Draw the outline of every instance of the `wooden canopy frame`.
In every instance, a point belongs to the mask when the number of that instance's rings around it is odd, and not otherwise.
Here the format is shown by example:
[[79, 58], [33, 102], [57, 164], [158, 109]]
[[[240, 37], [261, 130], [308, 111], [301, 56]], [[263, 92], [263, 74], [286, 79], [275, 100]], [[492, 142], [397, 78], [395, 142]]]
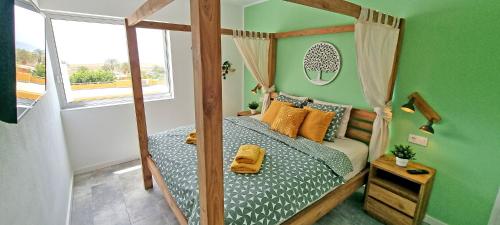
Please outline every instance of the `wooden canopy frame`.
[[[144, 19], [174, 1], [172, 0], [148, 0], [125, 20], [127, 38], [132, 79], [132, 84], [142, 167], [143, 179], [145, 190], [153, 187], [152, 176], [154, 176], [167, 201], [181, 225], [188, 222], [168, 190], [159, 170], [150, 156], [148, 149], [148, 139], [140, 70], [140, 65], [137, 41], [136, 28], [144, 28], [191, 32], [194, 74], [195, 110], [197, 137], [198, 172], [200, 209], [200, 223], [204, 225], [219, 225], [224, 223], [223, 163], [222, 138], [222, 103], [221, 64], [221, 35], [232, 35], [234, 30], [221, 28], [220, 19], [220, 1], [206, 0], [190, 0], [191, 25], [146, 21]], [[324, 197], [288, 220], [283, 224], [312, 224], [353, 193], [366, 182], [368, 169], [364, 169], [353, 178]], [[269, 76], [275, 76], [277, 39], [285, 38], [346, 32], [354, 32], [354, 25], [344, 25], [283, 32], [270, 34], [271, 40], [269, 55]], [[359, 109], [353, 109], [346, 136], [369, 143], [375, 113]], [[361, 10], [361, 6], [342, 0], [288, 0], [288, 1], [353, 17], [358, 18]], [[400, 32], [387, 98], [389, 102], [392, 98], [394, 85], [396, 78], [403, 32]], [[405, 21], [401, 21], [400, 25], [401, 31]], [[395, 18], [390, 17], [389, 21]]]

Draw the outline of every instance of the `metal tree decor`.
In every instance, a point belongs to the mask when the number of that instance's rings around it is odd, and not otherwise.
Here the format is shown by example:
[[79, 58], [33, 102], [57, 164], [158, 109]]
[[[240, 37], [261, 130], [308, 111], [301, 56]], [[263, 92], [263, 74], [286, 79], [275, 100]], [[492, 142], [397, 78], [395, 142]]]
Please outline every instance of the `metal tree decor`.
[[[341, 58], [339, 53], [337, 49], [333, 44], [325, 42], [319, 42], [310, 47], [306, 53], [304, 57], [304, 72], [307, 79], [312, 83], [316, 85], [326, 85], [335, 80], [340, 70], [341, 66]], [[333, 75], [328, 79], [323, 79], [322, 77], [323, 73], [332, 73]]]

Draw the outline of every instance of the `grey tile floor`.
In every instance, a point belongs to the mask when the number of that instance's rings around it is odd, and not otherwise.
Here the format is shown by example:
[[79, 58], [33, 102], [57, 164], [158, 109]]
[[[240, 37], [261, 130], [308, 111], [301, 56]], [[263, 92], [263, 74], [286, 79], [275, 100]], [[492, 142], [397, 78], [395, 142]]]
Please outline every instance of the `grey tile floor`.
[[[139, 161], [132, 161], [92, 172], [75, 176], [74, 181], [72, 206], [71, 221], [71, 225], [177, 225], [178, 223], [164, 200], [162, 195], [156, 184], [152, 190], [145, 191], [142, 184], [142, 178]], [[318, 225], [380, 225], [381, 223], [370, 217], [362, 210], [363, 196], [362, 189], [354, 194], [342, 204], [337, 207], [316, 223]]]

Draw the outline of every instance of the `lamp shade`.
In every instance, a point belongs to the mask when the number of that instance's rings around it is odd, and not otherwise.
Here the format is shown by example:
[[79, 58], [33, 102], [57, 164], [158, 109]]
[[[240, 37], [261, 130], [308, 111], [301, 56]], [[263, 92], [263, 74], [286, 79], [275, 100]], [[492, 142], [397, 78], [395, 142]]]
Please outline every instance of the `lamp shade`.
[[415, 105], [414, 107], [415, 98], [412, 97], [407, 103], [401, 106], [401, 110], [402, 110], [409, 113], [414, 113], [415, 111]]
[[433, 122], [432, 120], [429, 120], [427, 124], [422, 126], [419, 128], [422, 132], [430, 134], [434, 134], [434, 129], [432, 128]]

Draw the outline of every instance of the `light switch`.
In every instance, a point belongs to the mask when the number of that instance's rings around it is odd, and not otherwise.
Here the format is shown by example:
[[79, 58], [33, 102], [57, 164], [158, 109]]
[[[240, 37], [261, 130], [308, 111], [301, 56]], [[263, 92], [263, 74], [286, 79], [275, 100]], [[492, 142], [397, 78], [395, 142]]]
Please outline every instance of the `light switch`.
[[414, 134], [410, 134], [408, 138], [408, 141], [411, 143], [419, 145], [426, 147], [427, 147], [428, 143], [428, 139], [427, 137], [419, 136]]

